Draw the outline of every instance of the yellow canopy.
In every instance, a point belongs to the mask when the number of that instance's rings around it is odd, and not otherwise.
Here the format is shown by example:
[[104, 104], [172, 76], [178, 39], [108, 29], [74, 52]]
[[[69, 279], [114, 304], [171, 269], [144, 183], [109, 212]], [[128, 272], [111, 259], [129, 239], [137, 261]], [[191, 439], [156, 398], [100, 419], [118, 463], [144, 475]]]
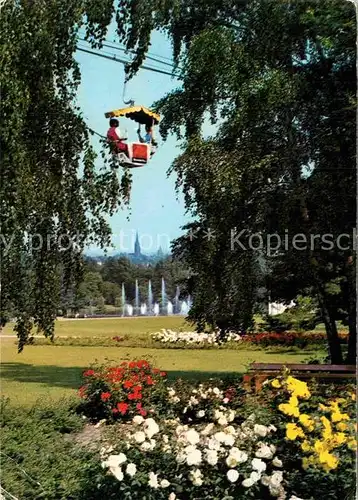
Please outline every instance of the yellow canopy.
[[156, 126], [160, 120], [160, 115], [155, 113], [147, 108], [143, 106], [135, 106], [131, 107], [119, 109], [105, 113], [105, 117], [108, 118], [124, 116], [144, 125], [153, 125], [153, 121]]

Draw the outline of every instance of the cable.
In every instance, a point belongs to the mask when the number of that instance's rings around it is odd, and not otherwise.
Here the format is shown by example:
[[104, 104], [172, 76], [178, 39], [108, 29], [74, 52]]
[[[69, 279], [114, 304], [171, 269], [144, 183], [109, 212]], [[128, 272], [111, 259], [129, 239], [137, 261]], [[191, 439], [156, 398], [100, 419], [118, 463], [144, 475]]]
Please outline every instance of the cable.
[[[132, 54], [136, 54], [136, 52], [132, 50], [128, 50], [124, 48], [110, 45], [107, 43], [102, 43], [103, 46], [115, 50], [121, 51], [126, 53], [129, 52]], [[152, 60], [159, 63], [170, 67], [171, 67], [173, 70], [174, 66], [172, 63], [168, 63], [159, 59], [156, 58], [146, 54], [145, 58], [148, 59]], [[79, 38], [81, 41], [89, 43], [86, 39], [82, 38]], [[113, 42], [109, 42], [113, 44], [115, 43]]]
[[[105, 40], [106, 42], [118, 46], [118, 48], [120, 48], [125, 51], [127, 51], [135, 54], [137, 52], [134, 50], [130, 49], [126, 49], [126, 47], [124, 45], [117, 42], [114, 42], [110, 40], [106, 39]], [[148, 51], [147, 53], [152, 56], [158, 57], [165, 60], [170, 61], [170, 65], [172, 66], [174, 65], [173, 62], [172, 58], [171, 58], [158, 54]], [[86, 36], [86, 34], [82, 32], [82, 34], [80, 29], [80, 33], [82, 36]], [[88, 40], [84, 39], [86, 42], [90, 43]], [[160, 62], [164, 64], [164, 61], [160, 61]]]
[[[86, 53], [99, 57], [123, 64], [124, 65], [128, 64], [130, 61], [123, 59], [120, 58], [114, 55], [111, 56], [94, 52], [92, 50], [88, 50], [81, 47], [77, 47], [77, 50]], [[141, 65], [141, 69], [147, 70], [166, 75], [174, 77], [178, 77], [180, 76], [174, 73], [167, 72], [158, 68], [150, 67], [145, 65]]]

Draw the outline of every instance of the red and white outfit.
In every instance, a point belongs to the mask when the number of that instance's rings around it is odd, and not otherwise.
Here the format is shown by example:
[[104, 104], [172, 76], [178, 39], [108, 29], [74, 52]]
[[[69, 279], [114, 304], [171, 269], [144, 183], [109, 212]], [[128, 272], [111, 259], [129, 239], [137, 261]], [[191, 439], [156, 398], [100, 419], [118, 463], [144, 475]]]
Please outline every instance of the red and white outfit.
[[115, 151], [119, 152], [123, 152], [127, 154], [128, 156], [128, 146], [127, 144], [123, 142], [123, 138], [121, 136], [121, 132], [119, 127], [110, 127], [107, 133], [107, 139], [115, 144]]

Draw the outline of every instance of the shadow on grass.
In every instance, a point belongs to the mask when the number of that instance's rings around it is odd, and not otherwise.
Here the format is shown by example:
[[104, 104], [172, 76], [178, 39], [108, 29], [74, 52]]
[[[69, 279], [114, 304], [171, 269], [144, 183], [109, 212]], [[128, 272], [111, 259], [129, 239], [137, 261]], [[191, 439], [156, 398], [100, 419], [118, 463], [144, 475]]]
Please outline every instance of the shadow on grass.
[[[62, 367], [49, 365], [45, 366], [41, 366], [29, 364], [11, 362], [1, 364], [1, 377], [3, 381], [13, 381], [17, 382], [42, 384], [53, 387], [57, 387], [78, 389], [82, 382], [82, 374], [88, 367], [78, 368], [80, 367]], [[202, 381], [211, 378], [225, 378], [243, 375], [239, 372], [234, 373], [228, 372], [205, 372], [192, 370], [194, 371], [167, 371], [168, 379], [172, 380], [180, 378], [192, 381]]]
[[21, 363], [10, 362], [1, 364], [1, 378], [4, 382], [5, 380], [18, 382], [43, 384], [54, 387], [70, 388], [77, 389], [81, 384], [82, 372], [87, 368], [71, 367], [62, 367], [49, 365], [45, 366], [41, 366]]

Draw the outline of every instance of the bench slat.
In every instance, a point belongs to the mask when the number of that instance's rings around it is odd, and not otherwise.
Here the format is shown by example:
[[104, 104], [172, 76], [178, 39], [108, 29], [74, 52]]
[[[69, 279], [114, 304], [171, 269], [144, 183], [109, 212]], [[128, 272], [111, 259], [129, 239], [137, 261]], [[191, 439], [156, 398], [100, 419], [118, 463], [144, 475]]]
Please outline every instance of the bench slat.
[[[299, 378], [315, 378], [320, 379], [327, 378], [336, 379], [340, 378], [345, 379], [350, 378], [354, 379], [356, 378], [355, 374], [349, 373], [313, 373], [305, 372], [301, 374], [299, 374]], [[272, 376], [272, 372], [267, 372], [264, 371], [260, 372], [260, 377], [261, 375], [267, 377], [268, 377]]]
[[356, 365], [333, 365], [325, 364], [317, 365], [295, 364], [281, 364], [279, 363], [275, 364], [255, 363], [251, 363], [251, 369], [255, 371], [280, 371], [283, 367], [287, 367], [290, 371], [311, 372], [324, 372], [351, 373], [356, 374]]

